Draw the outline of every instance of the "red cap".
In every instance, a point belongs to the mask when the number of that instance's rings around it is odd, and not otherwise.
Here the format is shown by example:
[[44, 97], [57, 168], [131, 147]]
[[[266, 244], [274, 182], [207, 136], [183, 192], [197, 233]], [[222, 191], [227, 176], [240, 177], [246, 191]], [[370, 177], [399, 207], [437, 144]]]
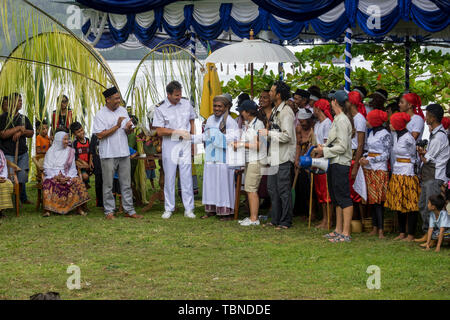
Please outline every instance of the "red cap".
[[370, 111], [369, 114], [367, 116], [367, 120], [372, 127], [378, 127], [388, 120], [388, 114], [385, 112], [381, 110], [377, 109]]
[[410, 115], [404, 112], [396, 112], [398, 113], [394, 113], [390, 118], [390, 123], [394, 129], [394, 130], [399, 131], [400, 131], [406, 128], [407, 123], [409, 122], [411, 118]]
[[357, 106], [357, 108], [358, 112], [362, 114], [366, 119], [367, 115], [367, 112], [365, 107], [362, 101], [360, 93], [356, 91], [353, 91], [348, 94], [348, 99], [350, 103]]
[[327, 117], [332, 121], [333, 121], [333, 118], [331, 114], [330, 104], [329, 104], [328, 100], [324, 99], [318, 99], [314, 104], [314, 106], [322, 110]]

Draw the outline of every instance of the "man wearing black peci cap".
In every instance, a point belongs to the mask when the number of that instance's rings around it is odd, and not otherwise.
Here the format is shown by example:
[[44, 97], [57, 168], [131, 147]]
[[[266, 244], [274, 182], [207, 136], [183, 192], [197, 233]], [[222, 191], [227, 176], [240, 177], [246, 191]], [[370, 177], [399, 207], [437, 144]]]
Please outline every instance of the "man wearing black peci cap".
[[103, 94], [106, 100], [106, 105], [101, 108], [94, 118], [93, 133], [96, 134], [99, 140], [99, 151], [102, 170], [103, 186], [103, 199], [105, 214], [108, 220], [114, 219], [115, 204], [115, 200], [112, 193], [113, 182], [113, 178], [116, 171], [118, 172], [121, 188], [122, 202], [126, 217], [135, 218], [143, 218], [136, 214], [133, 204], [133, 199], [131, 185], [131, 174], [130, 153], [128, 143], [127, 135], [133, 131], [134, 126], [128, 115], [127, 110], [121, 106], [121, 97], [116, 87], [114, 87], [104, 91]]

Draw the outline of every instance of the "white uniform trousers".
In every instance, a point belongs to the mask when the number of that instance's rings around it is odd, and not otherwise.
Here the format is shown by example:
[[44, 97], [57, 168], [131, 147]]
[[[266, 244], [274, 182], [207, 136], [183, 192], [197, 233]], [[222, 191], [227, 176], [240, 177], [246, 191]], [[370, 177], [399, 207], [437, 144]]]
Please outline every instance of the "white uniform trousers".
[[194, 211], [194, 205], [193, 184], [192, 175], [191, 152], [191, 143], [188, 141], [174, 141], [167, 139], [163, 139], [162, 152], [162, 157], [164, 172], [164, 185], [165, 207], [165, 211], [173, 212], [175, 209], [175, 195], [176, 177], [177, 165], [179, 169], [179, 176], [181, 184], [182, 198], [185, 211]]

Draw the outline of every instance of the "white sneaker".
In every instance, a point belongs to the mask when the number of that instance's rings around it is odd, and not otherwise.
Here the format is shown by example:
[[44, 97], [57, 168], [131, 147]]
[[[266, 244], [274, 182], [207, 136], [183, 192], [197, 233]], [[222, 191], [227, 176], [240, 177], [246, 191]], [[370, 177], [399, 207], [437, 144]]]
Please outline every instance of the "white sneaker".
[[249, 218], [248, 220], [244, 221], [239, 225], [244, 226], [256, 226], [260, 225], [260, 221], [259, 220], [253, 221], [252, 222]]
[[165, 211], [162, 216], [163, 219], [168, 219], [172, 216], [173, 212], [167, 211]]
[[185, 217], [192, 218], [196, 218], [196, 215], [191, 211], [186, 211], [184, 214]]
[[242, 220], [238, 220], [239, 224], [240, 224], [249, 220], [250, 220], [247, 216], [246, 218]]

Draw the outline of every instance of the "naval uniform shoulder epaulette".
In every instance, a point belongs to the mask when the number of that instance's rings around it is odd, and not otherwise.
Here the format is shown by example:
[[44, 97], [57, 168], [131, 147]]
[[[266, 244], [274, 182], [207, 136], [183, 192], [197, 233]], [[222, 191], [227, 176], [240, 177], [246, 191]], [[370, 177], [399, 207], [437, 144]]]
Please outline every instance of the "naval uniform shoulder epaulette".
[[191, 99], [185, 98], [187, 97], [183, 97], [180, 99], [189, 100]]
[[166, 101], [164, 100], [160, 102], [155, 105], [157, 107], [159, 107]]

